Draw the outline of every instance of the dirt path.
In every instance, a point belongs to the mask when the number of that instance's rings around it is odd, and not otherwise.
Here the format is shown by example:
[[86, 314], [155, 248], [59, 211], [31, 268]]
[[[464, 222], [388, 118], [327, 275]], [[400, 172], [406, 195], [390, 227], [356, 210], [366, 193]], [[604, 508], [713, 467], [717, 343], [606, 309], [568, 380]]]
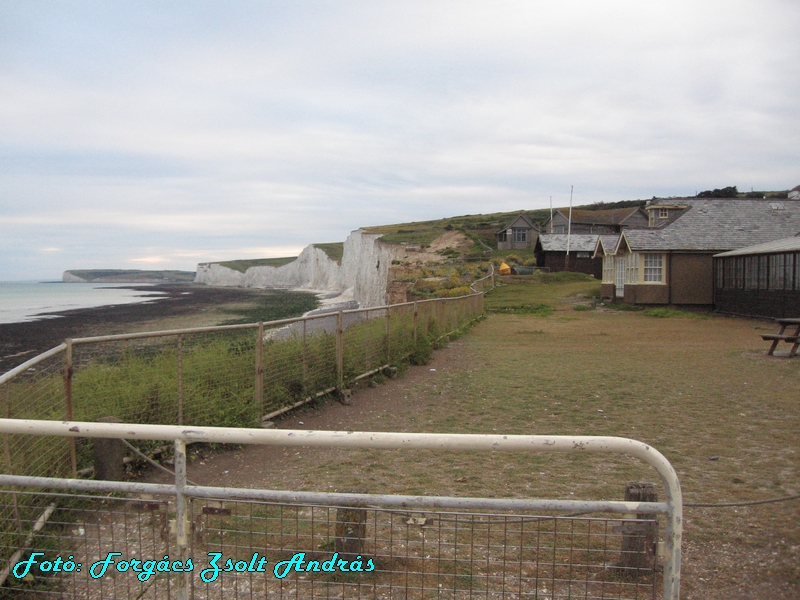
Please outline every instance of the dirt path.
[[[424, 409], [429, 401], [420, 392], [437, 384], [461, 359], [459, 341], [454, 341], [446, 348], [436, 352], [427, 366], [410, 366], [399, 378], [386, 381], [384, 385], [366, 386], [353, 394], [352, 403], [348, 406], [329, 399], [296, 410], [275, 421], [276, 427], [282, 429], [315, 430], [398, 431], [420, 430], [409, 425]], [[212, 453], [190, 462], [188, 469], [190, 479], [201, 485], [275, 489], [314, 489], [320, 491], [329, 491], [335, 487], [334, 480], [323, 475], [316, 479], [297, 480], [297, 469], [316, 463], [346, 460], [347, 450], [308, 448], [291, 448], [253, 445], [230, 451]], [[152, 474], [148, 481], [169, 482], [169, 476]]]

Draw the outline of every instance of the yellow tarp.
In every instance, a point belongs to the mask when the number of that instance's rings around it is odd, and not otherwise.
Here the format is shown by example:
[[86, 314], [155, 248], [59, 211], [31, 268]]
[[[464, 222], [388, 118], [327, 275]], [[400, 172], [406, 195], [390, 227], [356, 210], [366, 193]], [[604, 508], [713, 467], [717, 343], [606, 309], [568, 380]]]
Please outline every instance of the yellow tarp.
[[510, 275], [511, 273], [511, 269], [509, 265], [504, 262], [501, 262], [499, 269], [499, 274], [502, 275]]

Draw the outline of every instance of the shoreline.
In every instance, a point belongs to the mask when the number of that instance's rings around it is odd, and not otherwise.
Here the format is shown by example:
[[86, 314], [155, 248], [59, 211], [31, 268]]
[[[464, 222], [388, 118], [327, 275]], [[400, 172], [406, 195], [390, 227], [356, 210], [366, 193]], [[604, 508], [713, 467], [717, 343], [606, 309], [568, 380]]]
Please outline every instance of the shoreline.
[[164, 295], [143, 302], [68, 310], [56, 313], [40, 320], [0, 324], [0, 374], [62, 343], [65, 339], [72, 338], [167, 329], [209, 326], [231, 318], [224, 310], [234, 305], [243, 305], [272, 290], [251, 288], [213, 287], [197, 284], [179, 284], [129, 285], [130, 289], [152, 291], [157, 290]]

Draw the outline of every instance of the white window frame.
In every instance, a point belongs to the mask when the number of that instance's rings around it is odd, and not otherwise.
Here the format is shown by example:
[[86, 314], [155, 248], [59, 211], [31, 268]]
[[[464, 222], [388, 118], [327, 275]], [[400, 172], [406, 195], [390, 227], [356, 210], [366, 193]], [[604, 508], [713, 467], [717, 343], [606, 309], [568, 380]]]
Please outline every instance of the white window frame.
[[631, 253], [624, 256], [625, 264], [625, 284], [634, 284], [634, 285], [639, 283], [639, 253]]
[[615, 284], [615, 256], [603, 256], [603, 276], [602, 283], [607, 284]]
[[669, 209], [667, 208], [659, 208], [659, 212], [658, 217], [660, 219], [664, 219], [669, 218]]
[[526, 229], [514, 228], [513, 231], [513, 242], [520, 243], [524, 243], [528, 241], [528, 232]]
[[664, 255], [659, 253], [645, 253], [642, 257], [642, 265], [643, 279], [642, 283], [651, 284], [660, 284], [664, 283]]

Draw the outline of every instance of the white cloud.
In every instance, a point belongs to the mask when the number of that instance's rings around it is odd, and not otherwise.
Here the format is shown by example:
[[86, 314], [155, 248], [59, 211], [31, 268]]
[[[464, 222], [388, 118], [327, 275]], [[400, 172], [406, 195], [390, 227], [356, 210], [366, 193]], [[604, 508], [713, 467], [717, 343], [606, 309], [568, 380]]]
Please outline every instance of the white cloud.
[[[583, 203], [695, 192], [696, 190], [738, 184], [742, 188], [789, 188], [797, 184], [800, 75], [792, 66], [800, 54], [800, 4], [782, 0], [197, 4], [194, 9], [155, 2], [134, 5], [64, 3], [46, 8], [33, 3], [0, 6], [0, 258], [48, 255], [61, 261], [129, 261], [129, 257], [158, 257], [187, 264], [301, 247], [309, 242], [342, 240], [349, 231], [363, 225], [543, 206], [567, 199], [570, 184]], [[58, 247], [64, 251], [43, 254], [41, 247]], [[120, 252], [100, 246], [114, 240]], [[43, 271], [55, 260], [35, 262]]]

